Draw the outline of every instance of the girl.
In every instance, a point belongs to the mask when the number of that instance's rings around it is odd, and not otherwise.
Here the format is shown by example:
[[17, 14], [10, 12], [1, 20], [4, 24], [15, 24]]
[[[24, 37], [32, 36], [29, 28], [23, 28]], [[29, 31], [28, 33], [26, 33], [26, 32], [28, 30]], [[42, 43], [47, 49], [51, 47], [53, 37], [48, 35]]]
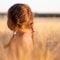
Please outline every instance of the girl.
[[13, 36], [9, 42], [5, 47], [7, 50], [5, 51], [9, 51], [7, 53], [9, 59], [12, 60], [34, 60], [32, 59], [33, 53], [32, 54], [33, 50], [33, 31], [34, 33], [33, 28], [33, 14], [29, 6], [25, 4], [16, 4], [12, 6], [8, 11], [8, 19], [7, 23], [9, 28], [13, 31]]

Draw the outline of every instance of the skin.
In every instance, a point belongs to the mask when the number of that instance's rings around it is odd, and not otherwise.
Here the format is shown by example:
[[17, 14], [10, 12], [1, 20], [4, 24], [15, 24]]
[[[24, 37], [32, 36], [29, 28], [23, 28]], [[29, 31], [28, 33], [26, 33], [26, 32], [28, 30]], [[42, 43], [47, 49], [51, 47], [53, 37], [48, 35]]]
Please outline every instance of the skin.
[[[11, 43], [9, 44], [7, 48], [8, 48], [9, 52], [8, 53], [9, 58], [12, 60], [22, 60], [23, 59], [23, 55], [26, 59], [27, 60], [31, 60], [29, 59], [33, 60], [30, 58], [32, 57], [33, 47], [33, 42], [31, 37], [32, 33], [31, 35], [31, 30], [29, 29], [25, 29], [27, 28], [23, 27], [20, 29], [16, 27], [15, 29], [14, 29], [16, 33], [12, 39], [11, 38]], [[28, 55], [28, 59], [27, 57]], [[22, 53], [21, 54], [21, 52], [22, 52]], [[25, 54], [26, 55], [24, 55], [24, 54]], [[21, 55], [22, 55], [22, 56], [21, 57]]]

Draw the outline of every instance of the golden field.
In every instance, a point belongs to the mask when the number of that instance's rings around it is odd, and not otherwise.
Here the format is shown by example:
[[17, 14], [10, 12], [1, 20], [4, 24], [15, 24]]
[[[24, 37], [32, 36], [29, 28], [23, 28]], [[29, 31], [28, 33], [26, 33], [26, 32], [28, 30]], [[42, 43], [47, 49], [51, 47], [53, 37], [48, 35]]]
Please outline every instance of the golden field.
[[[35, 35], [34, 36], [36, 37], [36, 40], [39, 40], [40, 43], [42, 43], [40, 44], [40, 48], [41, 48], [41, 44], [43, 46], [42, 49], [40, 53], [41, 56], [40, 56], [41, 57], [40, 60], [60, 60], [60, 57], [59, 57], [60, 55], [58, 53], [60, 52], [60, 18], [52, 17], [52, 18], [46, 17], [46, 18], [34, 18], [34, 30], [35, 30]], [[3, 42], [2, 43], [6, 43], [7, 40], [9, 40], [11, 37], [13, 33], [12, 31], [9, 30], [9, 28], [7, 27], [7, 18], [5, 17], [5, 18], [0, 18], [0, 41], [2, 41], [3, 40]], [[58, 54], [59, 56], [57, 56]], [[53, 57], [55, 58], [53, 59]], [[52, 56], [53, 53], [53, 56]], [[44, 58], [43, 58], [44, 55]], [[55, 56], [55, 57], [54, 57]], [[56, 56], [57, 56], [57, 57]], [[37, 60], [38, 60], [38, 59]]]

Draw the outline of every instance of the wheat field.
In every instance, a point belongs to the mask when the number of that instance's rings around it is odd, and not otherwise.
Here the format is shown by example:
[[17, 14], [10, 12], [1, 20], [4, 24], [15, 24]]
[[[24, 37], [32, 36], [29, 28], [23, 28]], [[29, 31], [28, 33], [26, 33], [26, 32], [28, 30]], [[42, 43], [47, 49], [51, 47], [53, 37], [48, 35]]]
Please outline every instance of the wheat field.
[[[36, 37], [36, 40], [38, 40], [40, 44], [40, 48], [39, 49], [40, 49], [40, 60], [60, 60], [60, 54], [59, 53], [60, 53], [60, 18], [52, 17], [51, 19], [50, 17], [46, 17], [46, 18], [34, 18], [34, 30], [35, 30], [35, 35], [34, 35]], [[9, 30], [9, 28], [7, 27], [7, 18], [6, 17], [5, 18], [0, 18], [0, 41], [2, 41], [2, 43], [7, 43], [8, 40], [10, 39], [13, 33], [13, 32]], [[41, 49], [40, 48], [41, 48]], [[38, 59], [37, 59], [38, 60]]]

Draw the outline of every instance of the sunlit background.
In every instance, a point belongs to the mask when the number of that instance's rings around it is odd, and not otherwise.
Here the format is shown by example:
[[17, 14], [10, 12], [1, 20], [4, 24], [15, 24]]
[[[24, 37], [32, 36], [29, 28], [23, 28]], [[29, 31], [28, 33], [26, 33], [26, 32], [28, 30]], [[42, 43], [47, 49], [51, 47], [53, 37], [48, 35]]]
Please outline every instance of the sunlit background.
[[[4, 44], [8, 43], [8, 42], [12, 36], [13, 34], [13, 32], [8, 28], [7, 23], [8, 18], [7, 15], [8, 9], [14, 4], [19, 3], [23, 3], [28, 4], [31, 8], [35, 15], [34, 16], [34, 21], [33, 19], [34, 23], [33, 26], [35, 33], [34, 31], [35, 35], [34, 35], [37, 41], [39, 41], [39, 47], [40, 48], [36, 49], [36, 52], [40, 53], [37, 55], [36, 54], [37, 58], [36, 60], [40, 59], [41, 60], [60, 60], [60, 53], [59, 55], [60, 51], [60, 0], [0, 0], [0, 42], [2, 42]], [[0, 47], [0, 51], [1, 53], [1, 48]], [[0, 55], [1, 57], [1, 54]]]
[[11, 6], [16, 3], [24, 3], [28, 4], [31, 8], [33, 12], [44, 13], [60, 13], [60, 0], [1, 0], [0, 3], [0, 12], [7, 12], [10, 6]]

